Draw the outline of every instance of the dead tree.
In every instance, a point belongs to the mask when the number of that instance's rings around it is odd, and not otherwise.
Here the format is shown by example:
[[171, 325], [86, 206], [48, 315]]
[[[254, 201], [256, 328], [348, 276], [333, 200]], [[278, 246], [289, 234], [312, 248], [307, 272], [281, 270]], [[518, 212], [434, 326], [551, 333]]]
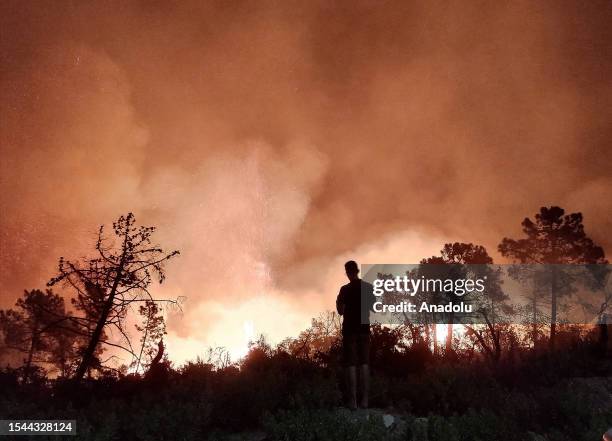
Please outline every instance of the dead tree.
[[[125, 318], [133, 302], [162, 301], [175, 303], [177, 301], [154, 299], [148, 289], [154, 278], [161, 284], [165, 280], [164, 263], [180, 253], [176, 250], [166, 254], [158, 245], [152, 245], [151, 237], [156, 227], [136, 226], [134, 214], [130, 213], [113, 223], [114, 241], [104, 235], [104, 226], [100, 227], [95, 249], [96, 254], [94, 258], [71, 262], [62, 257], [59, 261], [59, 274], [48, 282], [49, 287], [61, 282], [78, 291], [74, 303], [78, 309], [85, 313], [85, 317], [81, 318], [88, 340], [74, 377], [76, 381], [81, 380], [90, 367], [101, 342], [113, 346], [120, 347], [135, 356], [127, 333], [124, 328]], [[111, 343], [103, 337], [107, 328], [118, 330], [127, 346]]]

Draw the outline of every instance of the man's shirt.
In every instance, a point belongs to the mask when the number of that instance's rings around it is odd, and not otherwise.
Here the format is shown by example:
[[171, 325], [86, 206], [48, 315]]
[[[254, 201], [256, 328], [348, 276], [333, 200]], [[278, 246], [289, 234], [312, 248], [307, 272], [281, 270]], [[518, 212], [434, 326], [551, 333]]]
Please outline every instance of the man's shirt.
[[369, 313], [374, 299], [373, 292], [373, 286], [367, 282], [357, 279], [341, 287], [340, 291], [337, 298], [337, 305], [343, 304], [344, 306], [342, 329], [343, 334], [369, 333]]

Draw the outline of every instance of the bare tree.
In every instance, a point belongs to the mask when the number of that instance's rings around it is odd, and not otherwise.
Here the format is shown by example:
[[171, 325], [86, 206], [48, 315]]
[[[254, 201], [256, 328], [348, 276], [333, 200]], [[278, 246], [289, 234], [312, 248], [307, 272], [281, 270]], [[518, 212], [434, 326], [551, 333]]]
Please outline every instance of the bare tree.
[[[155, 278], [161, 284], [165, 278], [164, 263], [180, 253], [176, 250], [166, 254], [159, 246], [152, 244], [151, 239], [156, 227], [137, 226], [134, 215], [130, 212], [125, 216], [121, 216], [113, 224], [114, 240], [109, 239], [104, 233], [104, 226], [100, 227], [97, 241], [95, 247], [96, 257], [72, 262], [61, 257], [59, 261], [59, 274], [48, 282], [49, 286], [62, 283], [73, 288], [78, 293], [74, 304], [86, 314], [79, 320], [88, 337], [88, 341], [74, 376], [77, 381], [83, 378], [94, 360], [96, 351], [101, 343], [122, 348], [137, 357], [131, 346], [129, 337], [124, 327], [125, 318], [133, 302], [159, 301], [176, 302], [172, 300], [154, 299], [148, 288]], [[109, 342], [104, 337], [105, 330], [110, 329], [118, 330], [126, 346]]]
[[303, 331], [294, 339], [290, 339], [285, 342], [285, 349], [292, 354], [298, 357], [308, 359], [312, 359], [318, 354], [327, 353], [334, 344], [340, 338], [341, 332], [341, 327], [340, 316], [334, 312], [330, 311], [320, 314], [318, 318], [312, 318], [310, 327]]

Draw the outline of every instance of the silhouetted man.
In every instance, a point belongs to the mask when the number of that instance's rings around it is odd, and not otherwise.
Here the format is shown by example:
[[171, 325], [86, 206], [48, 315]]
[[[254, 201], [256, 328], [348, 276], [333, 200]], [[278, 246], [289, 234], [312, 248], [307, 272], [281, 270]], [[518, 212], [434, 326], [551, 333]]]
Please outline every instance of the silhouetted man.
[[[336, 307], [339, 314], [343, 316], [342, 328], [343, 342], [343, 355], [348, 385], [349, 408], [357, 409], [357, 366], [360, 366], [360, 407], [368, 408], [369, 378], [369, 345], [370, 329], [368, 311], [369, 306], [362, 303], [361, 299], [369, 300], [372, 296], [373, 289], [372, 285], [358, 278], [359, 270], [356, 261], [349, 261], [344, 264], [349, 283], [341, 287], [336, 302]], [[363, 306], [365, 310], [361, 311]]]

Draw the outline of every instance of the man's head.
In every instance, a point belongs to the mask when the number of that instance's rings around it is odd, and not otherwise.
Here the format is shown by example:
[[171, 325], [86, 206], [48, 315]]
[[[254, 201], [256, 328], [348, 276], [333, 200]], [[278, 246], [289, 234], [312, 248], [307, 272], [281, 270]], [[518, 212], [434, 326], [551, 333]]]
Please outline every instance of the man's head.
[[358, 279], [359, 269], [357, 263], [352, 260], [345, 263], [345, 268], [346, 274], [350, 281], [356, 280]]

